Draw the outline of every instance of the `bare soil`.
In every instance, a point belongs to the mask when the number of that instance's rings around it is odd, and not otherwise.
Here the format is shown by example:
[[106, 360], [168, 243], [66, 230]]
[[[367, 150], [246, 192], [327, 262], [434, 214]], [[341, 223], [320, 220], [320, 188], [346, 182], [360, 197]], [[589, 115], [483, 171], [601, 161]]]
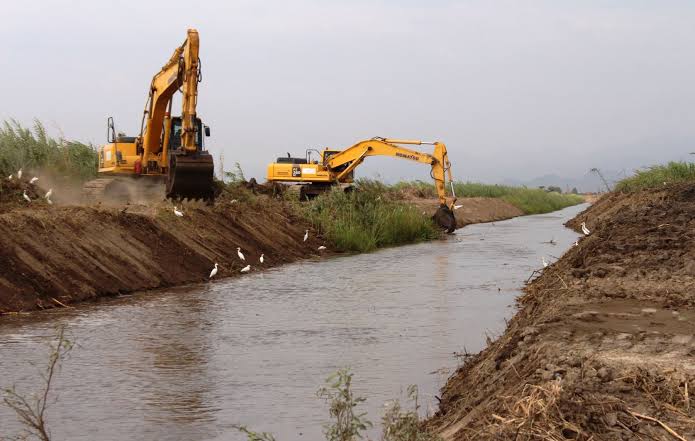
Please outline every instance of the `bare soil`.
[[580, 231], [580, 223], [585, 222], [591, 233], [528, 285], [518, 301], [520, 309], [510, 322], [504, 334], [480, 353], [469, 357], [443, 387], [439, 412], [426, 424], [446, 439], [585, 440], [695, 440], [695, 404], [690, 397], [695, 387], [695, 183], [675, 185], [633, 194], [608, 194], [570, 222], [568, 226]]
[[[241, 275], [240, 270], [249, 262], [252, 267], [251, 272], [301, 259], [317, 258], [335, 253], [330, 244], [325, 242], [305, 219], [297, 218], [282, 200], [273, 198], [273, 190], [254, 183], [237, 194], [225, 193], [219, 196], [213, 208], [200, 203], [187, 203], [178, 206], [184, 213], [183, 217], [174, 216], [172, 202], [162, 201], [130, 205], [106, 204], [78, 205], [74, 189], [56, 189], [51, 206], [44, 200], [45, 189], [15, 180], [0, 180], [0, 315], [56, 307], [132, 292], [206, 281], [216, 261], [219, 265], [218, 278]], [[464, 208], [455, 212], [459, 225], [503, 219], [519, 215], [518, 210], [499, 200], [475, 198], [462, 201]], [[432, 215], [439, 204], [436, 200], [423, 199], [411, 201]], [[239, 261], [237, 247], [245, 254], [246, 262]], [[32, 202], [26, 202], [21, 195], [25, 189]], [[304, 233], [309, 228], [309, 241], [303, 242]], [[265, 261], [262, 266], [258, 259], [263, 252]], [[318, 252], [321, 244], [329, 249]]]

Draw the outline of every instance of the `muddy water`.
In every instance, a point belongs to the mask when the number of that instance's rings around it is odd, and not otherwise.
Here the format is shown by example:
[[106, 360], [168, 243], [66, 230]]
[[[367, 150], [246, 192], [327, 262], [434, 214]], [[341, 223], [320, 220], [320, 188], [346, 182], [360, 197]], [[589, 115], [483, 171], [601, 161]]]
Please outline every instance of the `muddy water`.
[[[64, 325], [77, 345], [55, 380], [55, 398], [48, 411], [48, 423], [55, 439], [86, 440], [158, 439], [242, 439], [231, 427], [235, 422], [276, 434], [279, 440], [321, 440], [322, 424], [327, 420], [327, 407], [314, 395], [325, 377], [340, 367], [350, 366], [355, 374], [356, 391], [368, 398], [365, 408], [377, 422], [384, 401], [398, 397], [409, 383], [419, 385], [425, 410], [434, 408], [435, 393], [458, 362], [453, 352], [481, 350], [487, 336], [497, 336], [513, 312], [515, 295], [533, 270], [540, 268], [542, 255], [551, 262], [575, 241], [576, 234], [561, 225], [584, 207], [580, 206], [549, 214], [465, 227], [446, 240], [385, 250], [371, 254], [304, 262], [207, 285], [131, 296], [96, 304], [20, 317], [3, 318], [0, 322], [0, 388], [15, 384], [19, 390], [35, 391], [39, 366], [47, 361], [46, 341], [58, 325]], [[11, 411], [0, 404], [0, 437], [15, 434], [21, 429]], [[558, 244], [543, 243], [554, 239]]]

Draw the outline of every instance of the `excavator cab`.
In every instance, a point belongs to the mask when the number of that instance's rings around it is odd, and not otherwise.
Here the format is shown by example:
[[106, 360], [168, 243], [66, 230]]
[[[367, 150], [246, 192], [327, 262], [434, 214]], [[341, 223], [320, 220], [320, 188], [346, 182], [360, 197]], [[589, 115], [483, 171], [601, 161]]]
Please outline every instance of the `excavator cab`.
[[[168, 148], [172, 151], [177, 150], [181, 148], [181, 144], [182, 122], [181, 117], [171, 117], [171, 134], [169, 137], [169, 143]], [[200, 118], [195, 118], [195, 143], [198, 151], [204, 150], [204, 138], [210, 136], [210, 130], [209, 126], [203, 124]]]

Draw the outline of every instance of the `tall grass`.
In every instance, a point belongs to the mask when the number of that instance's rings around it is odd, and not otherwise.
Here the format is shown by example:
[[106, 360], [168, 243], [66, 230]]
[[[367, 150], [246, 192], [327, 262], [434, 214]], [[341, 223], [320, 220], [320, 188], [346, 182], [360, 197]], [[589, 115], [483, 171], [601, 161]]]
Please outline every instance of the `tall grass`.
[[[519, 208], [525, 214], [540, 214], [554, 211], [583, 202], [583, 197], [572, 194], [562, 194], [555, 192], [550, 192], [543, 189], [534, 189], [523, 187], [516, 187], [501, 185], [495, 185], [467, 182], [454, 182], [454, 189], [458, 198], [471, 197], [477, 197], [500, 198]], [[434, 185], [430, 182], [416, 181], [398, 183], [388, 187], [390, 191], [403, 195], [410, 194], [418, 197], [433, 198], [437, 197]]]
[[345, 193], [339, 189], [323, 194], [310, 202], [298, 204], [298, 208], [339, 250], [362, 252], [372, 251], [377, 248], [432, 239], [438, 236], [438, 230], [429, 217], [424, 215], [416, 208], [396, 201], [388, 201], [376, 187], [363, 187], [358, 185], [358, 190], [350, 193]]
[[87, 180], [97, 175], [97, 153], [93, 147], [79, 142], [53, 138], [48, 135], [41, 121], [35, 120], [32, 128], [23, 127], [20, 123], [14, 120], [3, 121], [0, 127], [0, 176], [8, 176], [20, 169], [40, 169], [53, 174], [58, 177], [82, 180]]
[[690, 181], [695, 181], [695, 163], [679, 162], [669, 162], [669, 164], [652, 166], [645, 170], [636, 171], [634, 175], [617, 183], [615, 190], [623, 192], [632, 192], [643, 189], [650, 188], [654, 188], [671, 183]]

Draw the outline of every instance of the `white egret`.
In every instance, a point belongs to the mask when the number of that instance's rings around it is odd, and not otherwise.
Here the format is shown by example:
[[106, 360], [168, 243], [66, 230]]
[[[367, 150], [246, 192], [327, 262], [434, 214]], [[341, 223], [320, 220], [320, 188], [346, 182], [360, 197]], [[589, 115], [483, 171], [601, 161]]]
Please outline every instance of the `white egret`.
[[47, 199], [49, 199], [52, 195], [52, 193], [53, 191], [51, 187], [46, 193], [44, 197]]
[[179, 217], [183, 217], [184, 215], [184, 213], [178, 210], [176, 206], [174, 206], [173, 211], [175, 215]]
[[230, 202], [230, 204], [235, 204], [233, 203], [239, 202], [235, 199], [232, 199]]
[[454, 205], [453, 208], [454, 210], [458, 210], [458, 209], [462, 208], [463, 205]]
[[37, 177], [33, 177], [30, 181], [30, 182], [28, 183], [33, 184], [37, 181], [38, 181], [39, 178]]
[[582, 232], [583, 232], [585, 236], [588, 236], [590, 233], [590, 231], [586, 226], [585, 222], [582, 222], [581, 225]]
[[324, 246], [319, 246], [318, 249], [318, 251], [322, 251], [326, 249], [326, 247]]
[[13, 174], [12, 174], [8, 176], [8, 180], [12, 180], [13, 178]]
[[251, 265], [250, 264], [246, 266], [240, 270], [240, 272], [245, 273], [245, 272], [249, 272], [251, 268]]
[[216, 263], [215, 262], [214, 267], [211, 271], [209, 277], [210, 278], [214, 277], [217, 274], [218, 270], [218, 263]]
[[21, 179], [22, 175], [22, 169], [20, 168], [17, 173], [18, 180], [19, 179]]
[[578, 240], [576, 240], [574, 244], [572, 245], [576, 247], [577, 245], [578, 247]]
[[24, 190], [23, 193], [23, 197], [27, 202], [31, 202], [31, 201], [30, 197], [26, 194], [26, 190]]
[[546, 260], [544, 256], [542, 256], [542, 263], [544, 268], [546, 268], [548, 266], [548, 262]]
[[239, 246], [237, 249], [238, 258], [239, 256], [240, 260], [245, 261], [245, 259], [244, 255], [241, 251], [241, 249]]
[[262, 253], [259, 259], [259, 260], [261, 264], [264, 263], [264, 254]]
[[306, 242], [309, 236], [309, 232], [308, 228], [305, 232], [305, 234], [303, 238], [303, 241]]

